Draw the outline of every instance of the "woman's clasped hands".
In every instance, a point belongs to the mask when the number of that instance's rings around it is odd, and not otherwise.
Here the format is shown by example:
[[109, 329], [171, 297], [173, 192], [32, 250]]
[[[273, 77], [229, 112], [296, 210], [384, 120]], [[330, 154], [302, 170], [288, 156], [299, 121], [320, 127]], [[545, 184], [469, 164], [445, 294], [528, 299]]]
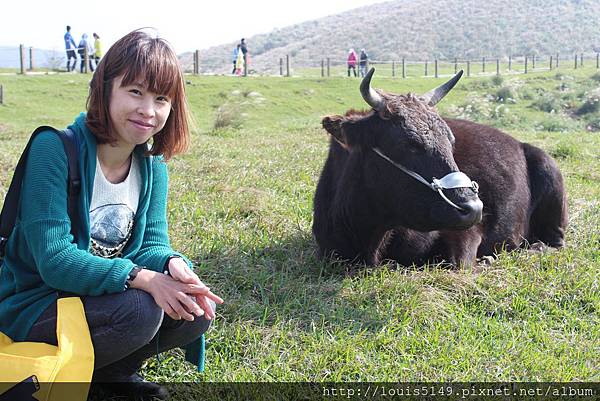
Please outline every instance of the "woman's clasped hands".
[[168, 263], [169, 275], [159, 273], [146, 269], [141, 270], [132, 283], [132, 287], [141, 289], [151, 294], [158, 306], [162, 308], [166, 314], [175, 320], [185, 319], [192, 322], [195, 316], [204, 315], [207, 320], [211, 320], [216, 316], [210, 301], [219, 304], [223, 304], [223, 299], [215, 294], [202, 282], [194, 271], [190, 269], [184, 260], [178, 257], [172, 257]]

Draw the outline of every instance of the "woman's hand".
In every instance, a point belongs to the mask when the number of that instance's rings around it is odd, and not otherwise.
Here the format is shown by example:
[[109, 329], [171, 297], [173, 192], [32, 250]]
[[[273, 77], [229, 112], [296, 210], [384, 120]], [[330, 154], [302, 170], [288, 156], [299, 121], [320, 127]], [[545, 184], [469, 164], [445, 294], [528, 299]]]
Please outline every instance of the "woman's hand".
[[169, 271], [170, 275], [173, 279], [182, 283], [191, 284], [206, 288], [207, 293], [201, 293], [191, 294], [196, 300], [197, 305], [201, 307], [207, 320], [212, 320], [215, 316], [214, 312], [210, 304], [209, 299], [218, 304], [222, 304], [224, 301], [218, 296], [210, 291], [210, 289], [202, 282], [194, 271], [190, 269], [184, 260], [178, 257], [174, 257], [169, 260]]
[[[194, 315], [199, 316], [202, 314], [202, 308], [189, 295], [196, 297], [202, 296], [203, 297], [210, 296], [210, 290], [204, 285], [180, 282], [167, 275], [158, 273], [147, 269], [142, 269], [138, 274], [131, 284], [131, 287], [141, 289], [151, 294], [158, 306], [162, 308], [167, 315], [176, 320], [184, 319], [190, 321], [194, 321]], [[204, 312], [206, 316], [206, 310]]]
[[182, 258], [178, 257], [171, 257], [168, 265], [169, 273], [173, 279], [185, 283], [196, 284], [200, 281], [198, 277], [193, 270], [189, 268], [187, 264]]

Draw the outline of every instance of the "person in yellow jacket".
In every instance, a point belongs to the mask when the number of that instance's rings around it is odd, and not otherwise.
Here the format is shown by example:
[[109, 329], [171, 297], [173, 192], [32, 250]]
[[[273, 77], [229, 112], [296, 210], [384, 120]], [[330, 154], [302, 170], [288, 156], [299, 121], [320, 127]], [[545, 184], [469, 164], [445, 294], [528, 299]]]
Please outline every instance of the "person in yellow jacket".
[[103, 54], [102, 53], [102, 46], [99, 35], [97, 33], [93, 33], [94, 41], [94, 52], [92, 56], [92, 57], [95, 62], [96, 67], [96, 69], [98, 65]]

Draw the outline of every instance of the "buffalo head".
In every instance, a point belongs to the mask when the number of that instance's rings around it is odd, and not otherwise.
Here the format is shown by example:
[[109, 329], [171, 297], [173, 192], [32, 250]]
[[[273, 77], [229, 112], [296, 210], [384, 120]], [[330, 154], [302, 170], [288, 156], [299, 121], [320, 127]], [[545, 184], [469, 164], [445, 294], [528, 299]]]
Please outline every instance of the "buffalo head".
[[369, 200], [370, 212], [382, 216], [390, 227], [401, 226], [421, 231], [451, 229], [465, 229], [481, 222], [483, 205], [477, 194], [478, 187], [458, 167], [453, 156], [454, 135], [446, 123], [435, 110], [434, 105], [448, 93], [461, 77], [462, 71], [446, 83], [422, 96], [412, 94], [398, 95], [374, 89], [369, 85], [375, 69], [371, 69], [361, 83], [360, 90], [364, 99], [373, 109], [366, 112], [349, 111], [344, 116], [338, 115], [325, 117], [322, 121], [323, 126], [341, 146], [347, 154], [347, 162], [356, 167], [350, 170], [361, 183]]

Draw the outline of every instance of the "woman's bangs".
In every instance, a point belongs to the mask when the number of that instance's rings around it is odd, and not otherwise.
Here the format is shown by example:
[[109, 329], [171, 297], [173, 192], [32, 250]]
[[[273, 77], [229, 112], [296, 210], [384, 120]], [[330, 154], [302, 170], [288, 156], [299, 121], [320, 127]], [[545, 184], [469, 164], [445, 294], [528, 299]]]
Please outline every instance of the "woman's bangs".
[[168, 96], [171, 100], [175, 100], [179, 89], [181, 79], [180, 72], [177, 60], [159, 60], [159, 57], [152, 57], [146, 71], [146, 78], [144, 82], [149, 90], [155, 93]]
[[122, 85], [124, 86], [136, 83], [142, 84], [146, 89], [157, 94], [167, 96], [173, 101], [178, 95], [181, 78], [177, 59], [173, 60], [169, 53], [155, 45], [150, 49], [143, 49], [148, 51], [139, 57], [141, 59], [133, 62], [123, 78]]

